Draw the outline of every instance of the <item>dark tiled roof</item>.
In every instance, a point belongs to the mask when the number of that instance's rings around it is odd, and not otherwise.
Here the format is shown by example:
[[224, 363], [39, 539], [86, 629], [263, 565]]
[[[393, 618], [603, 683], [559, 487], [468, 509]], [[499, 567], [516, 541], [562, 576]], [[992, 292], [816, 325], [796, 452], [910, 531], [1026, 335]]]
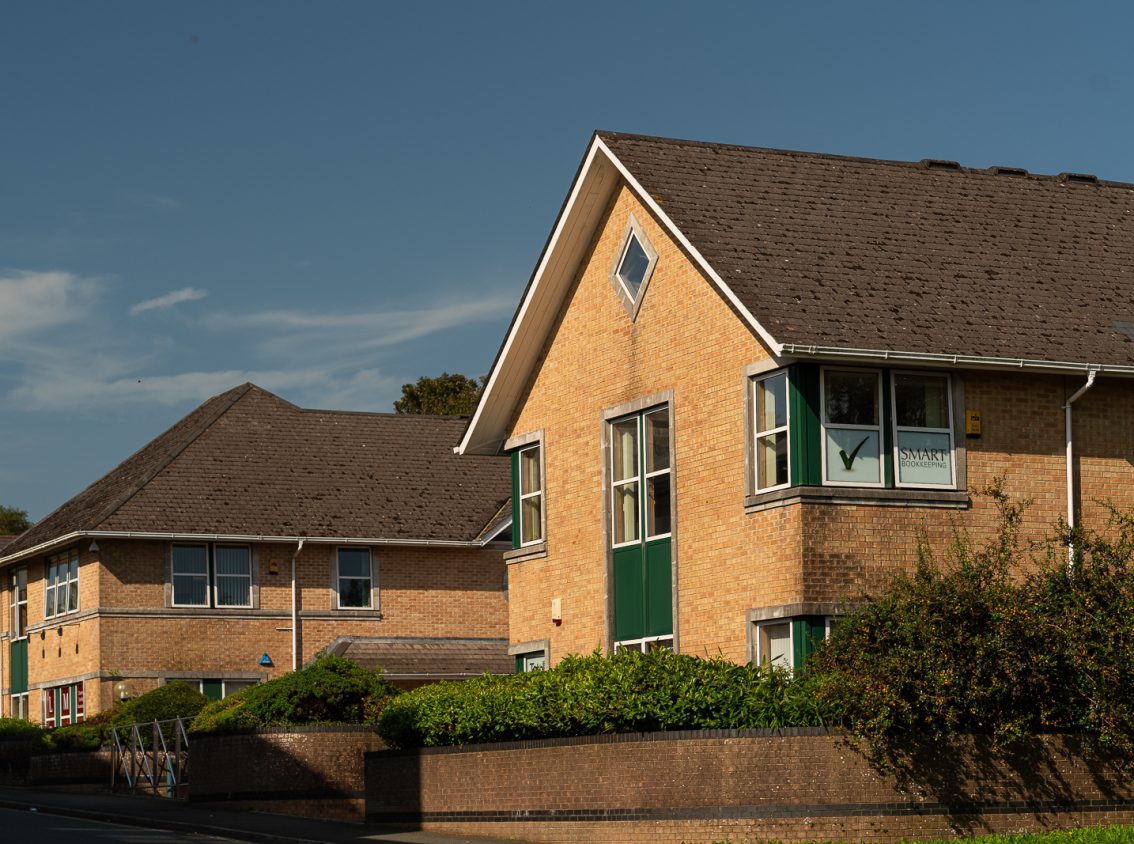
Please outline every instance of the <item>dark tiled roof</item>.
[[0, 535], [0, 553], [17, 538], [13, 535]]
[[369, 669], [380, 665], [385, 675], [393, 680], [423, 680], [456, 679], [480, 676], [484, 674], [508, 674], [513, 672], [515, 659], [507, 654], [507, 639], [473, 639], [344, 637], [337, 640], [328, 648], [329, 652], [346, 657]]
[[474, 540], [511, 494], [506, 457], [459, 457], [451, 451], [466, 424], [464, 417], [439, 417], [305, 410], [249, 383], [210, 399], [127, 460], [24, 533], [4, 551], [9, 555], [73, 531], [92, 530], [203, 534], [348, 537], [397, 540]]
[[599, 132], [602, 139], [762, 325], [780, 343], [941, 354], [1131, 365], [1134, 359], [1134, 185], [852, 158], [663, 139]]

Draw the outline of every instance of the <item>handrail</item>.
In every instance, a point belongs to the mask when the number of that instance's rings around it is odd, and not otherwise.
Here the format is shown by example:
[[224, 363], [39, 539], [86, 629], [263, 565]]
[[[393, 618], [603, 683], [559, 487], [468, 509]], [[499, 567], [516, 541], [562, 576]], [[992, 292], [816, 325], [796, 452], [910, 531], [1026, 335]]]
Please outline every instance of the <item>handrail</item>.
[[[179, 797], [188, 783], [188, 739], [185, 719], [178, 718], [111, 726], [113, 762], [111, 773], [111, 788], [115, 788], [120, 774], [131, 793], [137, 793], [140, 789], [155, 796]], [[173, 745], [172, 751], [167, 744], [167, 732]]]

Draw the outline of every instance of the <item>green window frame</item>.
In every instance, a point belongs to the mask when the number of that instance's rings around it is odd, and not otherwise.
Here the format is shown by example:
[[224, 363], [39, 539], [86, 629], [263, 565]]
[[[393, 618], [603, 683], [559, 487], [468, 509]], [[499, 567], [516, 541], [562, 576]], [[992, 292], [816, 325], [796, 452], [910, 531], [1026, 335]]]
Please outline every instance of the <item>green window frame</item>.
[[538, 650], [515, 655], [515, 673], [526, 673], [539, 670], [546, 670], [547, 666], [547, 658], [545, 650]]
[[[956, 431], [955, 375], [947, 372], [800, 363], [751, 378], [749, 399], [751, 428], [751, 491], [758, 494], [790, 486], [822, 486], [863, 488], [956, 490], [962, 483]], [[766, 427], [760, 418], [759, 385], [769, 379], [787, 377], [787, 458], [789, 483], [772, 487], [762, 485], [759, 439], [780, 430]], [[856, 386], [860, 388], [869, 384], [870, 406], [868, 415], [851, 411]], [[869, 457], [870, 475], [855, 479], [863, 457]], [[841, 392], [832, 388], [840, 381]]]

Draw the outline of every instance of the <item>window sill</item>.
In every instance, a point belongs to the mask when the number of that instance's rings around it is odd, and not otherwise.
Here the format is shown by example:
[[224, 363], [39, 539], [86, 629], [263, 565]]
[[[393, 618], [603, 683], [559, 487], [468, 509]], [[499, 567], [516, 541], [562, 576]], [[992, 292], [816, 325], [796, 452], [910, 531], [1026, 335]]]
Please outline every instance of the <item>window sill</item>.
[[796, 504], [816, 504], [872, 506], [941, 509], [968, 509], [972, 504], [967, 491], [902, 489], [896, 488], [865, 488], [810, 486], [797, 486], [746, 496], [745, 501], [745, 513], [754, 513]]
[[340, 619], [381, 619], [381, 611], [375, 608], [334, 608], [325, 617], [330, 617]]
[[544, 558], [547, 556], [547, 545], [545, 541], [513, 549], [504, 553], [503, 558], [507, 564], [513, 564], [535, 559]]

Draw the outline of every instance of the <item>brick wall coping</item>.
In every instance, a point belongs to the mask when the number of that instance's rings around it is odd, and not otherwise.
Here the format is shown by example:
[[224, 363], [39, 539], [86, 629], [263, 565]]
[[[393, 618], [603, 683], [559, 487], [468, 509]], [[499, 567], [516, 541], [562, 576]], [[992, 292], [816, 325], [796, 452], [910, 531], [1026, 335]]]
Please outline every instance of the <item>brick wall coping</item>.
[[310, 733], [376, 733], [375, 727], [364, 725], [303, 725], [287, 727], [262, 727], [239, 730], [221, 731], [206, 733], [190, 734], [190, 745], [194, 741], [217, 739], [234, 736], [283, 734]]
[[807, 736], [821, 736], [842, 737], [851, 735], [845, 731], [822, 727], [786, 727], [780, 728], [680, 730], [639, 733], [631, 732], [486, 743], [462, 745], [369, 751], [364, 756], [387, 758], [416, 755], [439, 755], [572, 746], [597, 745], [631, 742], [656, 742], [690, 740], [708, 740], [738, 738], [769, 738]]

